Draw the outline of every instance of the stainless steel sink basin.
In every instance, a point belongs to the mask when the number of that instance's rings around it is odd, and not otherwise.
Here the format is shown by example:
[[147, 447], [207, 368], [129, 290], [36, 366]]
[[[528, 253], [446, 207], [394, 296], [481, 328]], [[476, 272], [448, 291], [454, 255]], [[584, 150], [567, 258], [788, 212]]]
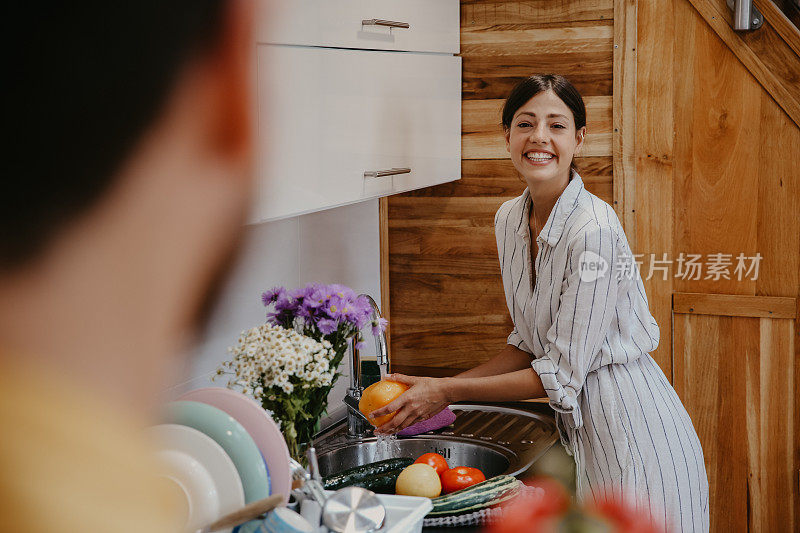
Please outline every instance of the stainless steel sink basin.
[[[443, 455], [452, 466], [470, 466], [478, 468], [488, 476], [499, 475], [507, 470], [513, 457], [507, 454], [505, 449], [471, 442], [461, 439], [406, 438], [386, 445], [386, 450], [379, 449], [378, 443], [373, 439], [342, 447], [320, 455], [319, 464], [322, 475], [326, 476], [351, 467], [391, 457], [409, 457], [416, 458], [425, 453], [434, 452]], [[389, 455], [384, 451], [390, 451]]]
[[414, 437], [400, 438], [387, 444], [379, 444], [375, 437], [356, 440], [348, 438], [346, 424], [338, 424], [321, 433], [315, 440], [321, 473], [325, 476], [350, 468], [390, 457], [418, 457], [424, 453], [435, 452], [444, 456], [450, 466], [469, 466], [481, 469], [487, 477], [502, 474], [518, 475], [524, 472], [554, 444], [558, 437], [554, 420], [541, 414], [506, 407], [477, 405], [455, 405], [450, 408], [456, 413], [456, 420], [453, 425], [434, 432]]

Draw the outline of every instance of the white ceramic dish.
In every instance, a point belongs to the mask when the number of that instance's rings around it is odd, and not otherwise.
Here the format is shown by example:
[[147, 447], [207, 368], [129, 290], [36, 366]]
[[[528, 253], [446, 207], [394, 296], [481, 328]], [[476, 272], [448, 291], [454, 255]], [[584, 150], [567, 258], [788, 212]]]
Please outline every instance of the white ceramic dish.
[[222, 516], [244, 506], [244, 494], [240, 477], [233, 462], [220, 445], [212, 439], [199, 431], [189, 427], [172, 424], [164, 424], [148, 428], [147, 435], [155, 447], [157, 460], [161, 463], [164, 477], [177, 493], [184, 496], [183, 514], [186, 520], [183, 531], [192, 533]]
[[194, 428], [208, 436], [221, 446], [233, 462], [242, 482], [246, 504], [270, 496], [270, 483], [266, 464], [257, 446], [245, 428], [230, 415], [219, 409], [204, 403], [191, 401], [176, 401], [167, 403], [164, 407], [164, 422], [182, 425]]

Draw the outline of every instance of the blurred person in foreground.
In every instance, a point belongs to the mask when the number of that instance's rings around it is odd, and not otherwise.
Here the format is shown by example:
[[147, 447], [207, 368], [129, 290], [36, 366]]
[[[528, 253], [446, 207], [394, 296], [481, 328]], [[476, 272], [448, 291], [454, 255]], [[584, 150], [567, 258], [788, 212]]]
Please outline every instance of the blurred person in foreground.
[[3, 103], [5, 137], [0, 198], [0, 408], [0, 531], [174, 532], [176, 513], [155, 479], [140, 429], [154, 422], [155, 398], [173, 381], [188, 343], [196, 332], [235, 251], [249, 199], [251, 134], [248, 65], [251, 43], [252, 6], [249, 0], [143, 0], [132, 3], [100, 2], [17, 4], [6, 17], [3, 32], [6, 76]]

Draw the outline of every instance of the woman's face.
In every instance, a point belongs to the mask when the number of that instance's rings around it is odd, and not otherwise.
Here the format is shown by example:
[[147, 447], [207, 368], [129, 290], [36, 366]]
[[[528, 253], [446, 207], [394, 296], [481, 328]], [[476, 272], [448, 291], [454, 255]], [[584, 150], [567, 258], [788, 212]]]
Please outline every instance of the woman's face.
[[586, 130], [585, 126], [576, 131], [573, 114], [567, 105], [550, 89], [537, 94], [517, 110], [512, 120], [510, 129], [505, 132], [506, 147], [517, 170], [529, 187], [533, 187], [538, 183], [549, 180], [562, 178], [568, 181], [570, 175], [569, 171], [573, 156], [582, 149]]

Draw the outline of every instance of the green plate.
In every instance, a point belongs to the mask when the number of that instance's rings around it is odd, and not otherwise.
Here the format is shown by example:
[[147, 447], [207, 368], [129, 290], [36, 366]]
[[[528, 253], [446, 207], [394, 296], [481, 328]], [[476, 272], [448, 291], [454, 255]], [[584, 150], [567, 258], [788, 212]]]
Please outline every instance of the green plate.
[[232, 417], [220, 409], [199, 402], [187, 401], [169, 402], [165, 407], [165, 422], [187, 426], [202, 432], [220, 445], [232, 460], [241, 478], [246, 504], [269, 496], [270, 488], [268, 475], [264, 461], [254, 441], [243, 427]]

